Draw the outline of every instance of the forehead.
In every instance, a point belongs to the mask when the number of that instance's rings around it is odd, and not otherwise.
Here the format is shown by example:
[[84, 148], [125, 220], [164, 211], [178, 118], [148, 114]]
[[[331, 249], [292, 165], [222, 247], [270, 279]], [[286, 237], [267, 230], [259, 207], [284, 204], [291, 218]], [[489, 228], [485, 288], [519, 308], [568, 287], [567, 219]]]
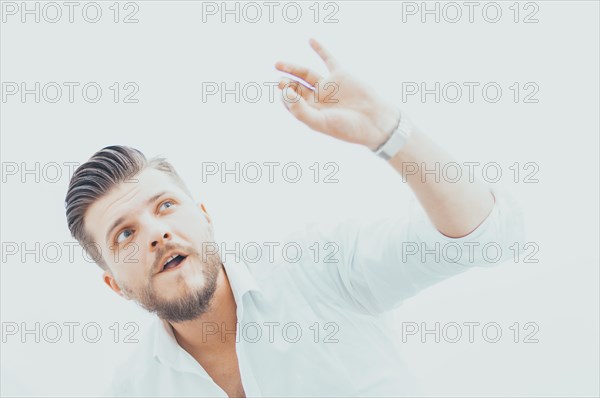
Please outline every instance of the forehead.
[[116, 185], [100, 198], [90, 205], [85, 215], [85, 221], [86, 229], [96, 242], [103, 241], [102, 234], [106, 233], [111, 224], [120, 217], [134, 214], [147, 207], [147, 201], [161, 192], [171, 193], [183, 198], [188, 197], [170, 174], [153, 168], [146, 168], [137, 175]]

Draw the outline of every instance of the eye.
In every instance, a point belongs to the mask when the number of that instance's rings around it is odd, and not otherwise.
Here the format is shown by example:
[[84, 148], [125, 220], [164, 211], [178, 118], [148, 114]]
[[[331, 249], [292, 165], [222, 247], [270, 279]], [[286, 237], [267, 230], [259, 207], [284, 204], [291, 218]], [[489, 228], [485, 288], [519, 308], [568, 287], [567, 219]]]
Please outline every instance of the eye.
[[119, 244], [130, 237], [133, 232], [133, 230], [131, 229], [125, 229], [117, 235], [116, 239], [116, 243]]
[[175, 204], [172, 200], [168, 200], [164, 202], [163, 202], [160, 207], [159, 210], [162, 210], [170, 208], [174, 206]]

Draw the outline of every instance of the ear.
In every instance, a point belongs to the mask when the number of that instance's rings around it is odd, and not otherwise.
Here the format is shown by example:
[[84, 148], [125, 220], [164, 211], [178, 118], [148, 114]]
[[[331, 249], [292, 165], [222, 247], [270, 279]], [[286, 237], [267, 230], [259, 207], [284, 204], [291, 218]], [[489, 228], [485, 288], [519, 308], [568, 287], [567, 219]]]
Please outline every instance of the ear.
[[203, 203], [197, 203], [198, 208], [200, 209], [207, 219], [208, 223], [211, 224], [212, 224], [212, 221]]
[[116, 293], [122, 297], [128, 300], [130, 299], [122, 290], [118, 285], [115, 279], [111, 273], [110, 271], [104, 271], [102, 278], [103, 278], [104, 283], [108, 286]]

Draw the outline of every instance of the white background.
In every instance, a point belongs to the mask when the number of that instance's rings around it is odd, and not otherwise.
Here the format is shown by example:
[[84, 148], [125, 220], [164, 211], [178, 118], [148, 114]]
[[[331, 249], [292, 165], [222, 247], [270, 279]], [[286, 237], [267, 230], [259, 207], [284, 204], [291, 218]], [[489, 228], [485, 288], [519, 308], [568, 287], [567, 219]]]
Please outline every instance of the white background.
[[[101, 269], [83, 259], [79, 248], [70, 262], [66, 244], [74, 241], [67, 230], [63, 204], [69, 177], [66, 166], [55, 183], [54, 173], [40, 176], [5, 173], [11, 162], [28, 166], [84, 161], [103, 146], [121, 144], [139, 148], [148, 156], [162, 154], [172, 161], [198, 200], [204, 202], [216, 225], [217, 240], [273, 241], [309, 222], [353, 216], [370, 217], [394, 213], [408, 214], [412, 194], [396, 172], [366, 149], [313, 132], [292, 117], [278, 98], [270, 103], [266, 86], [257, 103], [229, 95], [223, 103], [216, 95], [202, 102], [203, 82], [234, 84], [275, 82], [283, 75], [272, 66], [278, 60], [293, 61], [326, 73], [324, 65], [308, 45], [309, 36], [321, 40], [347, 69], [405, 110], [419, 126], [461, 161], [498, 162], [504, 172], [499, 182], [520, 202], [526, 215], [528, 241], [538, 244], [537, 263], [509, 262], [491, 269], [473, 270], [423, 292], [398, 310], [398, 318], [406, 323], [497, 322], [505, 333], [499, 343], [488, 343], [477, 333], [473, 344], [464, 339], [455, 344], [412, 336], [404, 345], [404, 355], [426, 395], [537, 396], [599, 396], [598, 152], [599, 120], [599, 5], [595, 2], [535, 1], [537, 24], [522, 21], [535, 7], [519, 3], [519, 22], [514, 23], [513, 2], [498, 2], [503, 14], [497, 23], [487, 22], [482, 15], [483, 1], [475, 10], [473, 23], [468, 22], [468, 9], [459, 2], [463, 16], [456, 24], [429, 16], [403, 14], [402, 2], [337, 2], [336, 23], [323, 23], [324, 16], [334, 10], [320, 3], [319, 23], [313, 22], [312, 2], [299, 2], [303, 13], [299, 23], [288, 23], [282, 16], [280, 4], [269, 24], [266, 6], [258, 23], [210, 16], [204, 23], [201, 4], [188, 1], [138, 1], [137, 24], [113, 23], [112, 2], [100, 2], [103, 14], [98, 24], [85, 22], [79, 5], [70, 24], [66, 12], [57, 24], [5, 14], [1, 29], [1, 82], [42, 82], [99, 82], [104, 94], [98, 103], [87, 103], [76, 88], [74, 104], [64, 96], [57, 104], [11, 95], [1, 103], [1, 154], [3, 164], [1, 206], [3, 257], [1, 272], [1, 318], [3, 327], [66, 322], [98, 322], [104, 333], [99, 343], [87, 343], [78, 328], [71, 344], [65, 327], [59, 343], [37, 342], [33, 333], [1, 336], [2, 395], [93, 396], [102, 392], [117, 361], [126, 357], [136, 344], [114, 343], [109, 325], [137, 322], [140, 344], [149, 316], [133, 304], [120, 299], [101, 282]], [[299, 162], [305, 174], [298, 184], [287, 183], [276, 173], [276, 183], [235, 183], [230, 175], [224, 184], [215, 175], [202, 182], [202, 162], [225, 162], [231, 167], [234, 162]], [[473, 104], [468, 101], [466, 88], [458, 103], [415, 95], [403, 101], [402, 82], [426, 82], [431, 89], [435, 82], [478, 82]], [[19, 254], [6, 256], [7, 241], [31, 248], [54, 242], [64, 249], [55, 263], [29, 253], [23, 262]], [[109, 85], [134, 81], [139, 86], [138, 103], [114, 103]], [[310, 164], [334, 162], [339, 166], [336, 184], [313, 183]], [[513, 102], [512, 83], [537, 83], [536, 103]], [[510, 164], [536, 163], [538, 183], [524, 183], [524, 172], [515, 184]], [[481, 95], [481, 85], [496, 81], [504, 90], [498, 103], [487, 102]], [[536, 343], [524, 343], [523, 323], [537, 323]], [[510, 326], [518, 321], [522, 328], [519, 342], [515, 344]]]

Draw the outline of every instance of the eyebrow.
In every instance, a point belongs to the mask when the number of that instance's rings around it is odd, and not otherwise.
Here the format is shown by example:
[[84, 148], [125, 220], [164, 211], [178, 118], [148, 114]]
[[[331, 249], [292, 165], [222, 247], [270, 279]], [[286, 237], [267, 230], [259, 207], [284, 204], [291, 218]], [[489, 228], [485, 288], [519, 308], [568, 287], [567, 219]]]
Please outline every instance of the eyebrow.
[[[121, 216], [112, 224], [107, 233], [105, 239], [106, 242], [108, 242], [111, 234], [113, 230], [119, 226], [125, 220], [125, 216]], [[146, 206], [151, 204], [164, 195], [168, 191], [162, 191], [148, 199], [146, 203]]]

